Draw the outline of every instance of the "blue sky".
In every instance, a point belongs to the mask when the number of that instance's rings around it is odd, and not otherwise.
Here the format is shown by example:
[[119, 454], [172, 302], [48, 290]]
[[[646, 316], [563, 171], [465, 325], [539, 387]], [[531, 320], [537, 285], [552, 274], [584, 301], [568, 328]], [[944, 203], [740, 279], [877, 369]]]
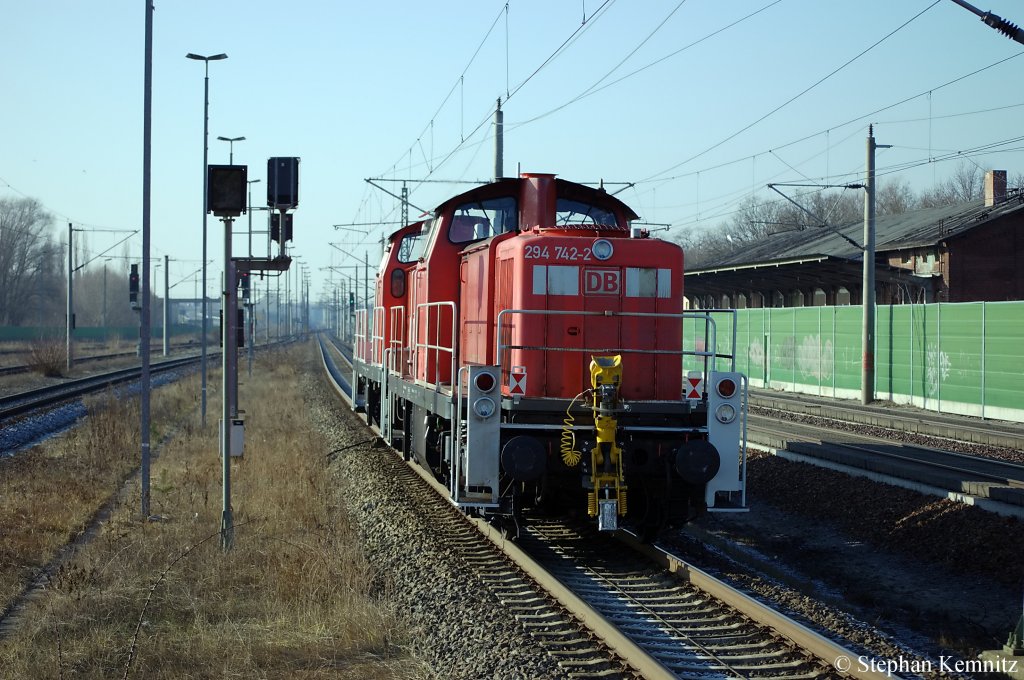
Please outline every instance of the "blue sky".
[[[958, 151], [982, 167], [1024, 172], [1024, 94], [1024, 47], [1003, 37], [950, 0], [834, 2], [830, 0], [609, 0], [512, 0], [505, 2], [413, 2], [157, 0], [154, 23], [152, 257], [170, 256], [172, 284], [200, 267], [202, 211], [203, 64], [184, 55], [227, 53], [229, 59], [210, 63], [210, 163], [228, 163], [229, 145], [216, 137], [247, 137], [234, 145], [235, 163], [249, 164], [249, 178], [264, 180], [268, 156], [301, 156], [301, 184], [293, 250], [307, 264], [316, 297], [331, 278], [330, 269], [378, 259], [380, 239], [393, 225], [336, 231], [331, 224], [398, 220], [398, 202], [364, 179], [487, 180], [494, 170], [491, 113], [499, 96], [505, 101], [505, 171], [553, 172], [570, 180], [636, 183], [618, 194], [647, 221], [673, 224], [668, 236], [716, 226], [751, 192], [770, 199], [767, 182], [850, 182], [863, 172], [867, 124], [874, 123], [877, 142], [894, 146], [878, 154], [880, 181], [898, 177], [920, 192], [955, 170]], [[59, 232], [73, 221], [94, 255], [126, 236], [111, 230], [141, 229], [144, 1], [8, 1], [0, 53], [4, 99], [1, 109], [0, 196], [33, 196], [55, 215]], [[468, 185], [409, 183], [412, 204], [429, 210]], [[216, 295], [223, 254], [221, 224], [209, 217], [210, 295]], [[1024, 4], [994, 0], [979, 7], [1024, 24]], [[265, 183], [254, 184], [253, 203], [265, 205]], [[141, 260], [141, 234], [129, 240], [129, 252]], [[248, 237], [237, 234], [235, 255], [246, 254]], [[265, 254], [265, 236], [256, 236], [255, 254]], [[267, 213], [255, 212], [258, 229]]]

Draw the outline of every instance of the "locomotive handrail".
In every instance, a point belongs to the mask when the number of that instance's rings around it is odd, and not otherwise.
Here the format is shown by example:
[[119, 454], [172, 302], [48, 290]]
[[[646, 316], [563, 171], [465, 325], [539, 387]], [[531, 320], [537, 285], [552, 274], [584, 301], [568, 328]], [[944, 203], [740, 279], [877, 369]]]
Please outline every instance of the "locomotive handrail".
[[450, 437], [452, 449], [452, 473], [450, 483], [450, 492], [453, 499], [458, 499], [458, 490], [461, 477], [462, 455], [464, 444], [462, 438], [462, 425], [463, 421], [462, 404], [462, 382], [465, 375], [468, 384], [469, 366], [463, 366], [458, 369], [457, 375], [453, 376], [454, 404], [455, 412], [450, 424]]
[[391, 350], [390, 360], [387, 370], [392, 373], [398, 375], [403, 375], [401, 363], [405, 348], [403, 342], [405, 327], [405, 306], [397, 305], [389, 308], [390, 316], [390, 336], [388, 340], [388, 349]]
[[[450, 355], [450, 380], [454, 381], [456, 377], [456, 348], [458, 309], [453, 301], [442, 301], [417, 304], [413, 320], [412, 337], [415, 338], [413, 360], [418, 366], [419, 354], [421, 348], [427, 352], [426, 357], [428, 367], [431, 350], [436, 353], [435, 357], [433, 382], [425, 380], [427, 386], [433, 387], [436, 391], [440, 383], [439, 361], [441, 353], [446, 353]], [[437, 309], [440, 320], [440, 310], [444, 308], [450, 308], [452, 320], [451, 327], [451, 346], [440, 345], [439, 335], [441, 326], [438, 321], [433, 344], [429, 341], [431, 337], [430, 313], [431, 309]], [[420, 311], [424, 311], [426, 322], [425, 336], [428, 342], [420, 342], [419, 327]]]
[[[713, 317], [710, 315], [724, 313], [732, 316], [732, 325], [731, 323], [732, 334], [731, 353], [727, 354], [713, 354], [714, 358], [725, 358], [730, 360], [730, 371], [735, 372], [737, 340], [737, 325], [738, 313], [737, 309], [717, 308], [700, 310], [699, 312], [693, 311], [683, 313], [684, 318], [703, 318], [714, 323]], [[705, 357], [705, 373], [707, 373], [707, 357]]]
[[384, 316], [388, 310], [382, 306], [375, 306], [373, 309], [373, 322], [370, 330], [371, 342], [370, 347], [371, 359], [375, 364], [383, 366], [384, 362], [383, 354], [384, 346], [384, 338], [383, 334], [384, 324]]
[[355, 311], [355, 322], [353, 332], [354, 345], [353, 348], [353, 355], [354, 359], [363, 363], [370, 363], [371, 358], [369, 350], [369, 341], [368, 336], [371, 330], [368, 326], [368, 315], [366, 309], [359, 309]]
[[[717, 350], [717, 322], [707, 313], [686, 312], [678, 313], [595, 311], [507, 309], [499, 312], [496, 321], [496, 357], [504, 373], [505, 367], [504, 357], [506, 352], [513, 349], [526, 350], [539, 350], [557, 352], [581, 352], [605, 354], [622, 353], [645, 355], [672, 355], [695, 356], [704, 357], [705, 375], [709, 358], [731, 358], [732, 370], [735, 370], [735, 355], [718, 355]], [[502, 342], [502, 317], [515, 314], [526, 315], [566, 316], [620, 317], [657, 318], [678, 319], [681, 323], [687, 319], [704, 319], [710, 330], [711, 339], [710, 343], [711, 351], [683, 350], [681, 338], [679, 350], [666, 350], [611, 347], [580, 347], [570, 348], [550, 346], [541, 346], [507, 345]], [[735, 332], [735, 322], [733, 326]]]

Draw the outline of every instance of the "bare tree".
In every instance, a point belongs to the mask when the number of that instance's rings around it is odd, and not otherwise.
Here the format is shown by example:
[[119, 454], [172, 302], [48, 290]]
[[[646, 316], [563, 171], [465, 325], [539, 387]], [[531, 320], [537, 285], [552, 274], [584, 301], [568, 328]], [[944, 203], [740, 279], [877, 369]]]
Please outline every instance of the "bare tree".
[[60, 306], [60, 296], [64, 289], [61, 283], [61, 249], [52, 236], [53, 219], [36, 199], [26, 198], [12, 199], [4, 198], [0, 200], [0, 324], [16, 326], [32, 319], [37, 322], [50, 321]]
[[880, 184], [876, 194], [876, 210], [878, 215], [898, 215], [918, 207], [918, 200], [913, 191], [903, 179], [897, 177], [889, 181]]
[[946, 206], [977, 199], [983, 196], [984, 171], [979, 167], [962, 160], [952, 175], [946, 180], [921, 195], [920, 206], [924, 208]]
[[[131, 307], [129, 302], [127, 268], [118, 258], [111, 263], [99, 262], [84, 268], [77, 273], [74, 284], [75, 290], [76, 319], [80, 327], [99, 326], [120, 327], [137, 326], [139, 317]], [[158, 326], [162, 323], [162, 299], [151, 289], [151, 309], [153, 323]]]
[[726, 233], [728, 228], [720, 227], [714, 230], [689, 231], [675, 238], [676, 242], [683, 247], [685, 254], [685, 263], [688, 270], [697, 269], [719, 262], [738, 248], [740, 242]]
[[753, 241], [762, 239], [780, 230], [784, 225], [796, 222], [803, 225], [803, 219], [793, 214], [791, 207], [782, 200], [764, 200], [754, 196], [749, 196], [741, 202], [732, 219], [725, 225], [718, 230], [723, 232], [736, 241]]
[[[833, 226], [843, 225], [863, 219], [863, 201], [862, 192], [854, 190], [843, 190], [838, 192], [834, 191], [820, 191], [805, 197], [799, 202], [822, 221], [827, 224]], [[807, 226], [820, 226], [820, 224], [815, 224]]]
[[984, 189], [984, 169], [976, 165], [962, 161], [947, 181], [958, 203], [982, 198]]

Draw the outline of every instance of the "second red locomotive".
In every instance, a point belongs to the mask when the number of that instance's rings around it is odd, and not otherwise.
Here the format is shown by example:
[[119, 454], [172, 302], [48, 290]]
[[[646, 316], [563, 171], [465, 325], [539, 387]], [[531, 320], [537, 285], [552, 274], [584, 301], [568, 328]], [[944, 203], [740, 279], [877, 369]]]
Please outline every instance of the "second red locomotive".
[[[529, 510], [588, 513], [604, 529], [616, 529], [624, 516], [647, 529], [686, 519], [704, 509], [742, 509], [745, 504], [745, 448], [746, 380], [734, 370], [714, 370], [724, 356], [705, 337], [695, 344], [702, 371], [684, 376], [684, 320], [683, 297], [683, 252], [678, 246], [629, 227], [637, 214], [602, 189], [565, 181], [546, 174], [526, 174], [475, 188], [441, 204], [430, 218], [404, 227], [390, 236], [377, 277], [374, 310], [357, 314], [355, 341], [357, 399], [388, 443], [429, 469], [447, 485], [453, 502], [470, 512], [518, 521]], [[700, 313], [706, 327], [714, 328], [713, 319]]]

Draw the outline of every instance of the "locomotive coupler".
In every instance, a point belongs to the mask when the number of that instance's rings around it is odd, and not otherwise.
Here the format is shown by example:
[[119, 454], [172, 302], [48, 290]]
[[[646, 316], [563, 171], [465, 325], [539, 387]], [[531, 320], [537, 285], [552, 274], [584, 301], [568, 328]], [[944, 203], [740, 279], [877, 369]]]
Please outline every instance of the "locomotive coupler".
[[592, 517], [597, 517], [599, 530], [614, 530], [618, 528], [618, 517], [627, 514], [626, 489], [623, 476], [622, 453], [617, 441], [618, 422], [616, 416], [619, 411], [619, 392], [622, 376], [621, 356], [593, 356], [590, 368], [593, 399], [592, 406], [595, 428], [596, 441], [591, 453], [589, 472], [588, 514]]

